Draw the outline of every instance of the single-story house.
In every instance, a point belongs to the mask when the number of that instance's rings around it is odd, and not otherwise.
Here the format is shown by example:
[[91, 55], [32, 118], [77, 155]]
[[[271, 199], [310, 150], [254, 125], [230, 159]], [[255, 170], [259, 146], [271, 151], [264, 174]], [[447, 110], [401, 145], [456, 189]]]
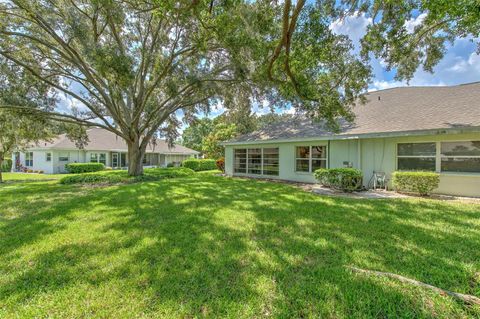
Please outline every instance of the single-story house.
[[[65, 172], [65, 164], [72, 163], [98, 162], [115, 169], [124, 168], [128, 166], [127, 146], [125, 142], [122, 138], [111, 132], [100, 128], [91, 128], [87, 132], [89, 142], [83, 149], [79, 149], [65, 134], [60, 135], [51, 141], [45, 141], [29, 148], [24, 152], [14, 152], [12, 160], [14, 170], [29, 169], [46, 173], [61, 173]], [[151, 167], [158, 166], [163, 167], [171, 163], [178, 165], [184, 160], [191, 157], [197, 157], [199, 152], [180, 145], [169, 148], [168, 143], [163, 140], [157, 139], [155, 143], [149, 144], [143, 161], [144, 167]]]
[[387, 89], [368, 93], [366, 104], [354, 106], [353, 111], [356, 117], [354, 123], [344, 123], [340, 131], [335, 134], [328, 131], [325, 126], [300, 116], [294, 116], [289, 120], [269, 126], [259, 131], [244, 135], [225, 143], [225, 171], [229, 175], [260, 177], [311, 183], [315, 182], [313, 172], [319, 168], [353, 167], [361, 170], [364, 175], [363, 185], [368, 188], [372, 186], [374, 172], [384, 172], [388, 179], [393, 171], [399, 170], [412, 171], [421, 170], [438, 172], [440, 176], [440, 184], [437, 193], [463, 196], [473, 196], [480, 197], [480, 82], [446, 87], [404, 87]]

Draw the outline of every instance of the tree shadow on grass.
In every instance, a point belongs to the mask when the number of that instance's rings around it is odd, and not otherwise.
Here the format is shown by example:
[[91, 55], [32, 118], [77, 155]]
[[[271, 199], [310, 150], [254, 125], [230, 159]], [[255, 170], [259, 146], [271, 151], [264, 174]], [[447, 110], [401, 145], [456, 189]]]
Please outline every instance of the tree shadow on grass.
[[27, 302], [41, 292], [51, 293], [84, 284], [93, 289], [120, 281], [131, 294], [130, 302], [111, 300], [104, 306], [115, 311], [126, 308], [140, 311], [151, 317], [163, 316], [294, 317], [429, 317], [441, 310], [444, 317], [465, 315], [472, 311], [446, 298], [422, 293], [422, 298], [417, 297], [421, 290], [411, 289], [391, 282], [354, 275], [344, 267], [349, 265], [394, 272], [459, 292], [478, 292], [478, 288], [468, 288], [466, 281], [471, 275], [473, 265], [478, 266], [480, 237], [478, 231], [479, 211], [463, 212], [461, 206], [443, 205], [428, 201], [335, 199], [317, 197], [288, 186], [257, 181], [202, 177], [98, 189], [43, 208], [37, 215], [4, 222], [1, 229], [9, 238], [0, 251], [5, 260], [2, 269], [24, 258], [16, 251], [23, 245], [35, 246], [34, 241], [61, 238], [61, 232], [79, 236], [56, 244], [33, 255], [27, 270], [15, 271], [0, 289], [0, 296], [13, 296], [16, 305]]

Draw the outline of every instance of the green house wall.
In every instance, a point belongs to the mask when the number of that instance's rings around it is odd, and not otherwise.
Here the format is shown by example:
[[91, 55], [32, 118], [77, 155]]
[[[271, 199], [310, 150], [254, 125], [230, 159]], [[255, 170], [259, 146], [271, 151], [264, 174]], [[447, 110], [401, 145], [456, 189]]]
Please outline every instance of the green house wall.
[[[364, 175], [363, 185], [368, 187], [374, 171], [385, 171], [389, 177], [396, 169], [397, 162], [396, 155], [397, 144], [408, 142], [430, 142], [453, 141], [465, 141], [480, 140], [480, 132], [453, 134], [448, 134], [444, 131], [437, 134], [397, 137], [337, 139], [331, 140], [310, 140], [306, 142], [298, 142], [256, 143], [237, 145], [229, 145], [225, 146], [226, 175], [232, 175], [258, 177], [264, 176], [233, 173], [233, 153], [235, 148], [279, 147], [279, 176], [267, 176], [271, 178], [309, 183], [314, 183], [315, 179], [311, 173], [295, 172], [295, 146], [326, 145], [328, 155], [327, 166], [331, 168], [342, 167], [346, 164], [362, 170]], [[435, 193], [452, 195], [480, 197], [480, 174], [470, 173], [440, 173], [440, 184]], [[441, 150], [437, 147], [438, 156]], [[436, 167], [439, 172], [440, 167]]]

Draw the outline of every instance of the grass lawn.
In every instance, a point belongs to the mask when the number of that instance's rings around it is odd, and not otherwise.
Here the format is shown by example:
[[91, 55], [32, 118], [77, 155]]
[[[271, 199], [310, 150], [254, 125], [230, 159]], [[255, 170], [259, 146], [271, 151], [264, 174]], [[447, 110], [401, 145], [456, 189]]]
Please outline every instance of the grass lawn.
[[71, 174], [48, 174], [26, 173], [14, 173], [4, 172], [3, 174], [2, 172], [3, 180], [6, 182], [30, 181], [47, 180], [57, 180], [62, 178], [63, 177], [70, 175]]
[[480, 296], [480, 205], [418, 199], [378, 200], [358, 200], [315, 196], [287, 185], [251, 180], [225, 178], [206, 174], [189, 177], [106, 187], [84, 187], [76, 185], [62, 185], [55, 181], [17, 182], [0, 186], [0, 318], [177, 318], [218, 317], [241, 318], [273, 317], [278, 318], [394, 318], [465, 318], [480, 317], [480, 308], [466, 305], [447, 297], [391, 280], [352, 273], [346, 266], [392, 272], [450, 290]]

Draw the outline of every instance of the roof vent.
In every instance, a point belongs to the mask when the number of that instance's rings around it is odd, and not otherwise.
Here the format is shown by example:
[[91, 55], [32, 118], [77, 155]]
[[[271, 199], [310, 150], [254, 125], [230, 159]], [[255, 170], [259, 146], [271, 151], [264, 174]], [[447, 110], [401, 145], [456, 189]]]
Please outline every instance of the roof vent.
[[379, 95], [378, 98], [379, 102], [381, 99], [381, 97]]

